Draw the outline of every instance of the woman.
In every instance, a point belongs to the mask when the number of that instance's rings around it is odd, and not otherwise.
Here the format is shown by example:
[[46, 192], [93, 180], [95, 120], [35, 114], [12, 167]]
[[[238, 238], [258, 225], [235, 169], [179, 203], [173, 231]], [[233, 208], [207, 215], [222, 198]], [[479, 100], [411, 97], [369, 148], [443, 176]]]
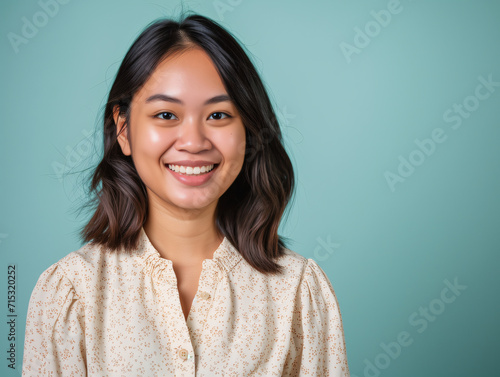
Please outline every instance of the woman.
[[92, 177], [94, 214], [81, 233], [86, 245], [49, 267], [40, 277], [31, 297], [27, 320], [23, 375], [108, 376], [349, 376], [341, 317], [334, 291], [327, 277], [316, 262], [287, 249], [277, 232], [280, 220], [294, 189], [293, 167], [281, 141], [281, 131], [266, 91], [253, 65], [234, 37], [214, 22], [200, 15], [192, 15], [178, 22], [162, 20], [153, 23], [137, 38], [123, 60], [110, 92], [104, 115], [104, 154]]

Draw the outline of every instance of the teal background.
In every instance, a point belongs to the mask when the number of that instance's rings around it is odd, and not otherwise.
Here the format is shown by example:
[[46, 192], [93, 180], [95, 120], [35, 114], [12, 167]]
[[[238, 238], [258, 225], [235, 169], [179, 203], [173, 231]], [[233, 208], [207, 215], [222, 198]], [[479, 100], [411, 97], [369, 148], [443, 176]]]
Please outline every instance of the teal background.
[[[303, 1], [225, 0], [184, 2], [184, 9], [198, 12], [223, 24], [245, 45], [260, 72], [282, 122], [285, 143], [297, 171], [297, 194], [280, 234], [291, 238], [290, 249], [317, 261], [330, 278], [341, 307], [351, 376], [451, 376], [496, 375], [500, 316], [499, 284], [500, 204], [500, 86], [492, 87], [488, 99], [473, 101], [479, 76], [500, 83], [500, 2], [490, 1], [458, 1], [402, 0], [387, 25], [362, 48], [347, 58], [340, 46], [355, 45], [356, 27], [377, 32], [370, 11], [388, 9], [388, 1]], [[16, 52], [7, 38], [10, 32], [20, 35], [24, 17], [30, 20], [42, 9], [37, 1], [2, 2], [0, 6], [1, 64], [0, 160], [1, 164], [0, 227], [1, 277], [0, 375], [20, 375], [25, 321], [29, 297], [39, 275], [54, 262], [82, 246], [76, 234], [86, 219], [75, 212], [83, 196], [78, 172], [93, 163], [100, 143], [101, 112], [117, 69], [129, 46], [148, 23], [159, 17], [175, 16], [183, 9], [179, 0], [147, 1], [69, 1]], [[7, 264], [17, 265], [17, 370], [7, 368]], [[428, 139], [437, 127], [447, 136], [422, 162], [391, 190], [385, 176], [387, 171], [398, 175], [399, 158], [419, 157], [414, 139]], [[476, 110], [468, 112], [457, 129], [443, 119], [444, 112], [465, 101]], [[440, 297], [446, 280], [465, 286], [453, 302], [444, 304]], [[413, 343], [392, 352], [383, 349], [407, 331]], [[437, 314], [428, 320], [418, 311], [430, 307]], [[413, 312], [427, 328], [410, 324]], [[225, 12], [215, 9], [225, 3]]]

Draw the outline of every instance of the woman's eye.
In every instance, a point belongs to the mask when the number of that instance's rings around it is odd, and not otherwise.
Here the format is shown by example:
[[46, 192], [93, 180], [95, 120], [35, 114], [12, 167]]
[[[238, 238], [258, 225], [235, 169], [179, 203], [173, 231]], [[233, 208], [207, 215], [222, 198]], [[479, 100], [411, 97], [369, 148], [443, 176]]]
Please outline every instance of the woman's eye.
[[[227, 118], [231, 118], [230, 117], [227, 113], [221, 112], [215, 112], [210, 115], [209, 119], [211, 118], [216, 120], [223, 119], [223, 116]], [[214, 116], [213, 118], [211, 117]]]
[[155, 117], [166, 120], [170, 120], [174, 118], [177, 119], [173, 113], [169, 112], [164, 112], [157, 114]]

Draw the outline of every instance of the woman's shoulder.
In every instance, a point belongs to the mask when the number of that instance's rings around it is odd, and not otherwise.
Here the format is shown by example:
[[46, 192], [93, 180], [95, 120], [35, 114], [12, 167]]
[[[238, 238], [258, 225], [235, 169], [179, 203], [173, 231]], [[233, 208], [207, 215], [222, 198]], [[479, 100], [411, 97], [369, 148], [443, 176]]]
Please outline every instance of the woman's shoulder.
[[299, 251], [294, 250], [285, 247], [283, 250], [284, 251], [283, 255], [278, 258], [278, 262], [279, 264], [294, 270], [298, 270], [304, 273], [308, 270], [315, 267], [317, 264], [314, 259], [307, 256]]
[[285, 269], [287, 275], [297, 277], [302, 284], [303, 284], [312, 279], [317, 281], [322, 280], [329, 280], [326, 274], [315, 259], [306, 256], [298, 252], [284, 247], [284, 254], [278, 259], [278, 263]]
[[287, 270], [290, 269], [294, 271], [303, 271], [307, 264], [308, 263], [307, 258], [298, 252], [291, 249], [285, 247], [283, 250], [283, 254], [277, 259], [277, 263], [286, 268]]
[[282, 254], [274, 260], [282, 268], [282, 274], [278, 274], [262, 275], [262, 278], [266, 280], [271, 280], [267, 283], [273, 282], [277, 284], [284, 284], [297, 287], [300, 283], [307, 272], [309, 268], [310, 260], [299, 252], [284, 246]]
[[97, 269], [108, 259], [112, 256], [112, 251], [101, 245], [91, 242], [89, 242], [80, 247], [80, 248], [69, 253], [56, 262], [56, 265], [69, 273], [78, 271], [83, 272], [87, 270], [91, 271]]
[[125, 253], [120, 250], [111, 250], [101, 245], [90, 242], [69, 253], [48, 267], [40, 276], [39, 281], [55, 274], [62, 279], [68, 280], [77, 291], [86, 290], [92, 286], [93, 282], [97, 282], [105, 272], [109, 277], [113, 272], [118, 272], [127, 268], [127, 265], [132, 265], [128, 261], [132, 262], [133, 259], [131, 254]]

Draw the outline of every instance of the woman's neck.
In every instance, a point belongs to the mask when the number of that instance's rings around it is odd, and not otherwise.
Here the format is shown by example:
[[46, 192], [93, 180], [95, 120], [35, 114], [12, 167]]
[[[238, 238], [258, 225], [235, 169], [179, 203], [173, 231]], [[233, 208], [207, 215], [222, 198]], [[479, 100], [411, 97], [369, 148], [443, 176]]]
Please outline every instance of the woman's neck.
[[168, 206], [158, 203], [150, 199], [148, 211], [148, 216], [144, 229], [150, 241], [163, 258], [171, 260], [175, 266], [187, 267], [201, 264], [204, 259], [212, 259], [214, 252], [223, 240], [223, 235], [221, 235], [216, 226], [215, 215], [216, 203], [203, 209], [197, 210], [188, 210], [176, 207]]

